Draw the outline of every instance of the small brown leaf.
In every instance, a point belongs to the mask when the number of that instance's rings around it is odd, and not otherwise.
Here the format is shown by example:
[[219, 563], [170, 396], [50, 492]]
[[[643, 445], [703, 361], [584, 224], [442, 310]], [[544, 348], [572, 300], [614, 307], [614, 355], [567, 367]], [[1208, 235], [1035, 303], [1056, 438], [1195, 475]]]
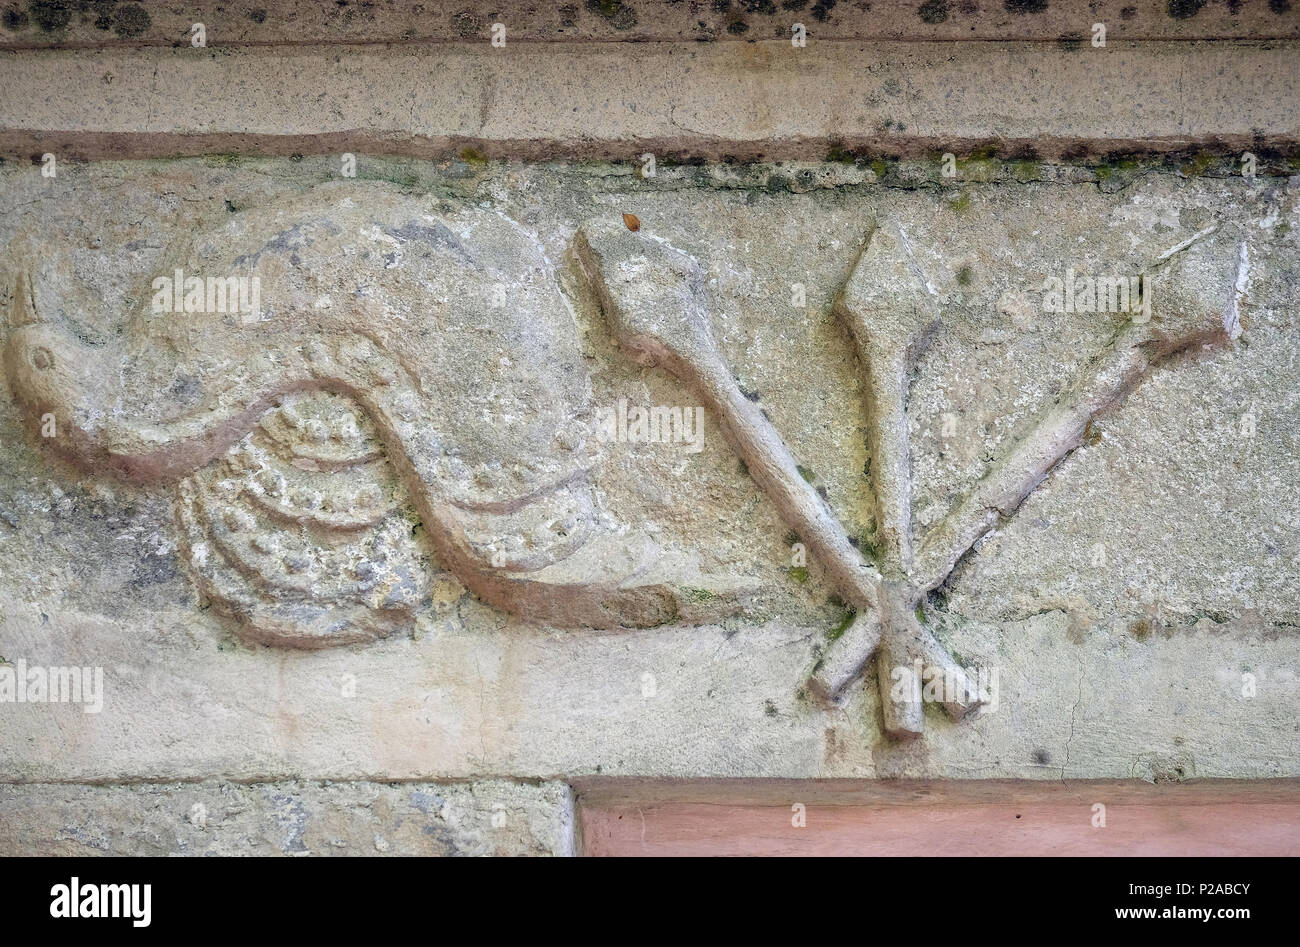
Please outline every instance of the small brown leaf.
[[640, 221], [636, 215], [628, 213], [623, 213], [623, 219], [625, 224], [629, 230], [635, 232], [640, 230]]

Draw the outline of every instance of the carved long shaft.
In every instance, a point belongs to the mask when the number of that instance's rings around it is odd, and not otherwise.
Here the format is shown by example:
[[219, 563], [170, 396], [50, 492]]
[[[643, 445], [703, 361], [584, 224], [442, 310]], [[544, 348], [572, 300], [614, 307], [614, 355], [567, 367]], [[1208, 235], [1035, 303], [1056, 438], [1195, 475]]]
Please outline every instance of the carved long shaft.
[[853, 334], [863, 372], [868, 410], [867, 439], [872, 465], [871, 474], [874, 488], [880, 563], [887, 576], [907, 573], [912, 563], [910, 452], [905, 404], [907, 366], [904, 351], [887, 351], [873, 342], [865, 314], [856, 312], [851, 315], [854, 330]]
[[826, 503], [803, 477], [782, 439], [758, 408], [744, 397], [720, 357], [706, 362], [678, 351], [666, 366], [701, 395], [712, 412], [721, 419], [738, 454], [745, 462], [753, 479], [777, 506], [785, 521], [823, 564], [836, 588], [859, 610], [877, 609], [880, 573], [863, 559]]
[[[917, 661], [961, 674], [934, 638], [911, 615], [913, 600], [904, 583], [892, 582], [886, 604], [882, 575], [862, 558], [821, 496], [804, 480], [782, 439], [762, 412], [742, 395], [714, 342], [704, 302], [703, 273], [690, 257], [659, 239], [633, 235], [616, 227], [595, 225], [580, 232], [575, 243], [578, 258], [621, 345], [657, 363], [692, 387], [720, 421], [756, 483], [772, 499], [786, 523], [796, 530], [825, 567], [832, 582], [860, 613], [810, 679], [810, 687], [825, 695], [833, 695], [858, 674], [889, 628], [893, 629], [880, 670], [883, 717], [887, 732], [912, 737], [922, 731], [922, 707], [911, 692], [895, 695], [894, 669]], [[944, 701], [951, 715], [960, 715], [973, 704], [960, 699]]]
[[1240, 306], [1248, 284], [1249, 258], [1245, 244], [1219, 238], [1199, 239], [1213, 232], [1213, 228], [1167, 251], [1143, 291], [1147, 305], [1155, 292], [1160, 302], [1157, 321], [1130, 321], [1106, 350], [1099, 354], [1055, 406], [1044, 412], [1028, 435], [1018, 442], [1008, 455], [996, 463], [922, 543], [918, 551], [917, 585], [926, 590], [941, 584], [964, 553], [997, 522], [999, 516], [1012, 513], [1058, 462], [1082, 443], [1089, 422], [1107, 407], [1119, 403], [1137, 384], [1152, 365], [1174, 353], [1195, 345], [1228, 341], [1240, 332]]
[[778, 508], [779, 513], [825, 567], [833, 584], [858, 610], [877, 609], [880, 573], [863, 559], [824, 500], [803, 477], [782, 439], [761, 411], [744, 397], [714, 342], [701, 287], [704, 278], [694, 259], [663, 241], [615, 227], [595, 225], [580, 230], [574, 247], [620, 344], [653, 359], [696, 391], [722, 425], [753, 479]]
[[952, 512], [926, 538], [921, 546], [919, 584], [928, 590], [943, 582], [962, 555], [1003, 516], [1013, 512], [1059, 460], [1082, 443], [1088, 425], [1095, 415], [1119, 399], [1137, 383], [1152, 362], [1140, 344], [1146, 335], [1131, 326], [1111, 348], [1102, 353], [1059, 403], [1043, 413], [1031, 431], [989, 469]]
[[836, 314], [848, 328], [857, 351], [868, 411], [867, 435], [877, 519], [876, 530], [882, 571], [892, 578], [909, 572], [913, 560], [910, 455], [906, 406], [908, 370], [920, 340], [939, 325], [935, 293], [912, 254], [905, 232], [900, 228], [878, 228], [870, 235], [835, 305]]
[[[938, 324], [933, 291], [912, 254], [903, 230], [878, 228], [869, 237], [834, 308], [848, 329], [857, 350], [867, 406], [867, 436], [877, 524], [876, 531], [881, 569], [888, 581], [896, 582], [911, 571], [912, 558], [910, 455], [906, 407], [908, 370], [918, 341]], [[910, 596], [889, 593], [884, 612], [858, 616], [842, 636], [832, 643], [808, 681], [812, 690], [832, 698], [855, 679], [881, 644], [882, 635], [897, 640], [914, 620]], [[887, 729], [893, 732], [919, 732], [919, 707], [895, 707], [888, 675], [901, 655], [885, 655], [880, 662], [882, 703]], [[938, 646], [912, 649], [916, 652], [942, 652]], [[896, 640], [886, 643], [886, 651], [900, 650]]]

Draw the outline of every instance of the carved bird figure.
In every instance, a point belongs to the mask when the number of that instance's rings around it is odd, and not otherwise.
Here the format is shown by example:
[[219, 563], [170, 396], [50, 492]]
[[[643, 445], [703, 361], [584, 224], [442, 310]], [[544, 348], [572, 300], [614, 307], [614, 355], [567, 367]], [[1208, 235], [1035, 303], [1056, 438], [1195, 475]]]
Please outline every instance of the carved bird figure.
[[118, 342], [93, 347], [80, 340], [51, 299], [57, 275], [23, 267], [14, 283], [5, 360], [11, 390], [47, 443], [84, 468], [172, 486], [185, 559], [203, 596], [239, 621], [244, 636], [267, 644], [314, 647], [371, 640], [410, 625], [438, 569], [449, 571], [485, 603], [557, 626], [634, 627], [710, 619], [734, 608], [744, 586], [700, 574], [691, 559], [670, 554], [606, 518], [593, 498], [590, 474], [600, 458], [589, 417], [588, 390], [572, 311], [537, 238], [497, 210], [443, 204], [351, 182], [320, 187], [287, 201], [237, 213], [221, 229], [197, 236], [151, 284]]

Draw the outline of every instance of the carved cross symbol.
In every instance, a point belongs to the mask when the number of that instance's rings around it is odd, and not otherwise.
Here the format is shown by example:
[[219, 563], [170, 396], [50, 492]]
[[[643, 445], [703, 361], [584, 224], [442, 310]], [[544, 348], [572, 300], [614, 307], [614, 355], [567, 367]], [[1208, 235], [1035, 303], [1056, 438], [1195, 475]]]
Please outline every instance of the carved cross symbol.
[[695, 259], [658, 236], [594, 222], [576, 236], [577, 256], [621, 344], [650, 364], [659, 364], [695, 389], [720, 421], [755, 481], [826, 569], [830, 581], [857, 612], [850, 626], [831, 646], [810, 675], [810, 688], [832, 700], [876, 657], [885, 731], [895, 737], [915, 737], [923, 731], [923, 696], [912, 668], [921, 667], [924, 679], [943, 678], [941, 706], [957, 720], [981, 702], [966, 673], [915, 614], [925, 595], [944, 583], [960, 558], [1002, 518], [1009, 517], [1061, 459], [1082, 443], [1088, 424], [1103, 410], [1120, 402], [1158, 361], [1191, 347], [1237, 338], [1248, 273], [1247, 248], [1206, 232], [1165, 252], [1142, 280], [1154, 303], [1149, 320], [1135, 313], [1002, 458], [998, 457], [941, 522], [917, 540], [911, 526], [911, 480], [906, 411], [907, 374], [921, 340], [939, 326], [938, 297], [917, 264], [902, 228], [878, 228], [871, 234], [834, 306], [855, 342], [865, 383], [876, 517], [881, 541], [878, 563], [866, 561], [822, 497], [804, 480], [783, 440], [761, 411], [743, 396], [712, 337], [705, 271]]

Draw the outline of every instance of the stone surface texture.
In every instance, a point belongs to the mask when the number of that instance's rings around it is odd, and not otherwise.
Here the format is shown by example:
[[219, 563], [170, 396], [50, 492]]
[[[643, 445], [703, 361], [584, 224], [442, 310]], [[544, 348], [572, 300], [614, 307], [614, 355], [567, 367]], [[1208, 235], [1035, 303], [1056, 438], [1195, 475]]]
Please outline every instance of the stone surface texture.
[[[36, 299], [85, 346], [107, 348], [137, 333], [151, 274], [168, 271], [188, 240], [235, 232], [282, 206], [384, 208], [403, 201], [438, 221], [488, 212], [531, 236], [566, 317], [555, 325], [582, 380], [572, 397], [591, 411], [618, 403], [695, 406], [696, 394], [663, 369], [641, 367], [618, 348], [572, 249], [581, 225], [636, 215], [642, 238], [668, 240], [700, 261], [712, 301], [711, 326], [719, 352], [860, 548], [870, 547], [875, 528], [864, 398], [852, 340], [833, 309], [865, 240], [882, 224], [905, 229], [942, 316], [908, 383], [914, 529], [922, 535], [1115, 334], [1117, 314], [1043, 312], [1042, 280], [1066, 271], [1137, 274], [1208, 229], [1248, 245], [1252, 270], [1238, 339], [1190, 351], [1152, 371], [922, 605], [919, 619], [963, 663], [1000, 669], [1000, 701], [956, 724], [934, 716], [919, 741], [884, 738], [876, 687], [852, 686], [832, 705], [812, 697], [804, 684], [847, 609], [815, 556], [793, 568], [790, 530], [729, 446], [716, 417], [706, 417], [703, 451], [662, 444], [605, 443], [591, 478], [593, 508], [612, 536], [636, 531], [753, 594], [713, 619], [668, 616], [656, 628], [591, 630], [545, 625], [482, 602], [449, 576], [415, 607], [412, 624], [382, 641], [315, 651], [270, 649], [249, 641], [196, 587], [166, 487], [66, 463], [25, 426], [14, 401], [0, 406], [7, 444], [0, 490], [0, 655], [34, 664], [103, 666], [104, 712], [70, 706], [6, 705], [0, 771], [22, 781], [568, 778], [587, 776], [1164, 778], [1300, 776], [1295, 721], [1298, 603], [1296, 392], [1297, 178], [1241, 178], [1233, 164], [1179, 170], [1139, 163], [1101, 168], [970, 159], [951, 183], [929, 162], [668, 168], [645, 180], [631, 167], [361, 160], [357, 181], [339, 181], [334, 158], [298, 161], [224, 159], [70, 165], [52, 182], [30, 167], [3, 169], [5, 259], [31, 260]], [[436, 362], [445, 390], [469, 397], [494, 381], [478, 355], [530, 343], [542, 326], [521, 324], [511, 335], [465, 334], [466, 357]], [[410, 319], [406, 341], [425, 362], [443, 341], [418, 337], [429, 303], [423, 290], [392, 284], [382, 299]], [[162, 352], [174, 357], [191, 325], [185, 313], [150, 317]], [[337, 238], [342, 255], [387, 243], [357, 222]], [[794, 283], [804, 286], [807, 307], [791, 306]]]
[[1047, 2], [978, 3], [935, 0], [929, 2], [875, 3], [828, 0], [736, 0], [732, 2], [684, 2], [680, 0], [576, 0], [570, 3], [515, 5], [478, 3], [473, 0], [429, 0], [416, 4], [396, 0], [325, 5], [307, 0], [261, 0], [257, 6], [235, 7], [217, 0], [197, 0], [182, 8], [130, 2], [94, 5], [40, 1], [10, 5], [0, 27], [0, 47], [31, 48], [115, 45], [189, 45], [194, 22], [204, 23], [207, 45], [453, 42], [490, 42], [493, 23], [506, 26], [508, 41], [556, 43], [634, 41], [742, 42], [789, 38], [793, 24], [802, 24], [811, 40], [877, 39], [958, 40], [1033, 39], [1069, 44], [1089, 41], [1092, 24], [1102, 22], [1113, 39], [1170, 40], [1300, 37], [1300, 16], [1292, 5], [1277, 3], [1210, 4], [1161, 0], [1054, 0]]
[[0, 855], [220, 856], [407, 856], [572, 855], [573, 821], [569, 787], [553, 783], [529, 785], [498, 781], [451, 784], [312, 783], [302, 781], [251, 785], [219, 782], [109, 786], [31, 784], [0, 785]]
[[958, 56], [947, 43], [888, 41], [815, 42], [797, 49], [787, 41], [706, 44], [683, 42], [475, 45], [247, 46], [228, 48], [71, 49], [16, 51], [0, 56], [0, 149], [26, 156], [48, 152], [87, 158], [225, 153], [296, 154], [362, 152], [432, 157], [461, 151], [503, 158], [637, 157], [646, 152], [720, 160], [821, 158], [836, 149], [919, 156], [994, 142], [1011, 154], [1059, 155], [1086, 152], [1279, 147], [1300, 137], [1296, 40], [1138, 43], [1117, 39], [1100, 48], [1010, 39], [965, 44]]
[[[73, 3], [13, 0], [0, 16], [0, 855], [533, 855], [690, 850], [917, 850], [916, 826], [981, 852], [985, 836], [1077, 851], [1294, 849], [1300, 765], [1300, 3], [1121, 0], [867, 3], [854, 0], [590, 0], [523, 6], [446, 2]], [[777, 833], [804, 804], [818, 816], [814, 842]], [[1101, 798], [1125, 827], [1101, 842], [1087, 815]], [[75, 679], [86, 687], [72, 702], [44, 699]]]

